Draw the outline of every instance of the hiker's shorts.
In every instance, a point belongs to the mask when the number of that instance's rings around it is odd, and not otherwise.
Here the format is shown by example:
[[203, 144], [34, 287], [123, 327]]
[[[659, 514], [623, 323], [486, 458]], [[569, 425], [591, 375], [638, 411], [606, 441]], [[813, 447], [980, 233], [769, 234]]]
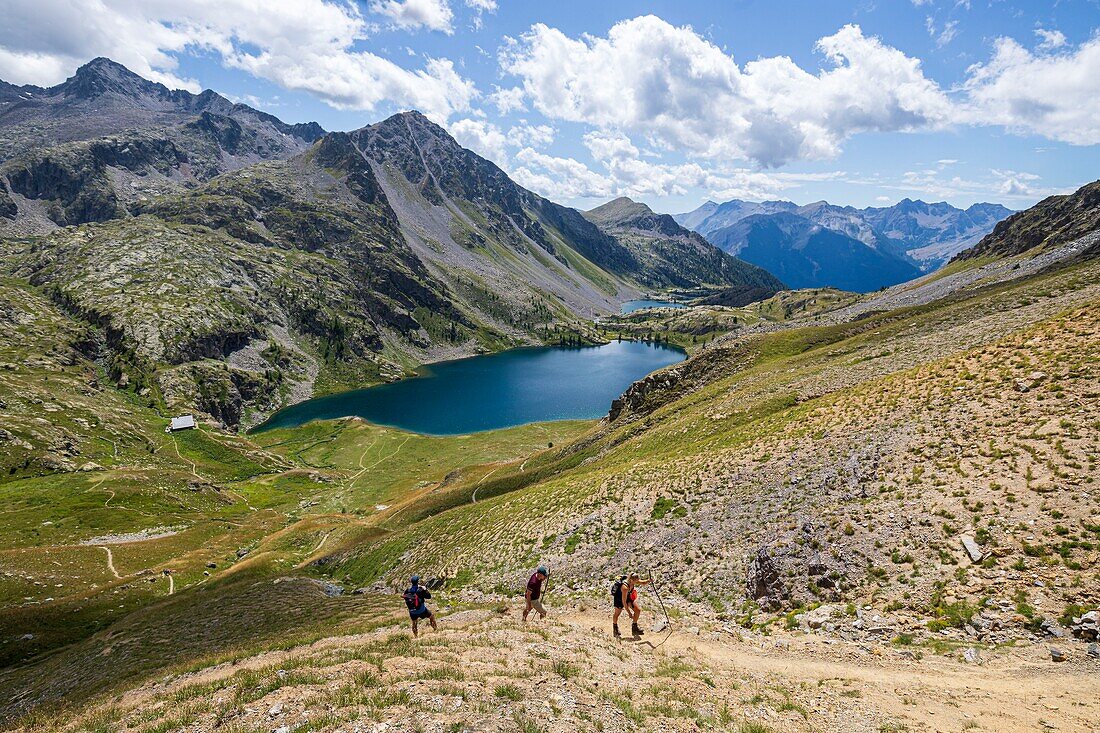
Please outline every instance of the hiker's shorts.
[[547, 611], [541, 601], [537, 599], [532, 599], [529, 601], [531, 608], [537, 612], [541, 615], [547, 615]]
[[431, 615], [430, 610], [425, 606], [418, 610], [410, 610], [409, 614], [411, 619], [415, 620], [419, 620], [425, 618]]

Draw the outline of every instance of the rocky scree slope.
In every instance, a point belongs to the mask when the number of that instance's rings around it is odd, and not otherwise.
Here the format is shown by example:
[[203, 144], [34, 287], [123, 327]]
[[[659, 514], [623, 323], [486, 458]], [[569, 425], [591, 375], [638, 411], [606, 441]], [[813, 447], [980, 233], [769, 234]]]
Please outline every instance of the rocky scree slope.
[[417, 112], [406, 112], [348, 134], [349, 143], [369, 165], [396, 214], [403, 236], [434, 276], [473, 299], [485, 301], [493, 294], [549, 297], [544, 306], [555, 316], [577, 313], [589, 316], [616, 308], [619, 299], [637, 291], [633, 283], [641, 269], [633, 254], [582, 218], [575, 210], [560, 206], [518, 186], [494, 164], [461, 147], [449, 134]]
[[[1080, 238], [1100, 229], [1100, 181], [1096, 181], [1082, 187], [1070, 195], [1048, 197], [1030, 209], [1017, 213], [998, 223], [994, 230], [973, 247], [958, 254], [953, 261], [962, 261], [990, 257], [1011, 257], [1036, 250], [1040, 252]], [[1095, 257], [1095, 244], [1091, 255]]]

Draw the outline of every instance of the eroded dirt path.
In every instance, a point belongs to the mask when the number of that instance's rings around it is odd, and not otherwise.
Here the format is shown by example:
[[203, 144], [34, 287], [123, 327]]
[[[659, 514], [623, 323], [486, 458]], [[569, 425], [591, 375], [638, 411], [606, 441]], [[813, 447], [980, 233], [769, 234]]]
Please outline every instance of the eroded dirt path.
[[115, 568], [113, 561], [113, 554], [111, 548], [100, 546], [106, 553], [106, 558], [108, 570], [111, 572], [114, 578], [118, 579], [122, 577]]
[[[1095, 733], [1100, 715], [1100, 701], [1096, 694], [1100, 664], [1094, 663], [1091, 669], [1054, 665], [1041, 647], [999, 651], [984, 665], [971, 665], [926, 651], [920, 660], [905, 658], [901, 650], [807, 634], [750, 635], [689, 630], [694, 620], [677, 621], [665, 646], [654, 652], [646, 641], [623, 641], [624, 645], [650, 653], [689, 657], [705, 667], [731, 674], [747, 673], [768, 684], [790, 689], [816, 689], [832, 697], [839, 685], [854, 713], [867, 710], [884, 719], [885, 730], [934, 731], [1033, 731], [1051, 730]], [[567, 613], [556, 619], [581, 631], [610, 634], [610, 620], [607, 616], [588, 613]], [[650, 632], [642, 638], [658, 644], [666, 635]]]
[[[550, 619], [520, 622], [521, 601], [500, 612], [483, 609], [441, 615], [439, 631], [425, 629], [419, 642], [409, 639], [404, 620], [366, 633], [330, 637], [289, 649], [271, 651], [167, 679], [152, 680], [103, 703], [118, 707], [120, 719], [138, 718], [152, 706], [173, 712], [176, 699], [199, 700], [184, 690], [223, 690], [197, 704], [191, 730], [212, 733], [220, 730], [219, 711], [234, 710], [234, 695], [249, 691], [248, 673], [235, 686], [212, 684], [247, 671], [280, 679], [260, 698], [233, 713], [255, 729], [293, 728], [329, 711], [334, 721], [316, 729], [333, 732], [353, 729], [337, 721], [355, 721], [360, 677], [372, 680], [377, 730], [452, 729], [514, 731], [518, 721], [537, 720], [546, 733], [627, 729], [684, 732], [705, 729], [738, 731], [751, 722], [768, 733], [850, 732], [1061, 731], [1093, 733], [1100, 709], [1095, 682], [1100, 666], [1043, 661], [1037, 647], [990, 651], [988, 663], [977, 667], [926, 651], [921, 660], [911, 650], [809, 634], [781, 632], [768, 636], [749, 632], [696, 629], [697, 618], [677, 619], [667, 643], [655, 651], [648, 641], [611, 639], [609, 614], [578, 607], [552, 606]], [[665, 635], [651, 631], [641, 638], [659, 641]], [[380, 702], [392, 695], [404, 696], [401, 703]], [[647, 612], [642, 623], [647, 630], [655, 615]], [[298, 670], [300, 678], [276, 670]]]

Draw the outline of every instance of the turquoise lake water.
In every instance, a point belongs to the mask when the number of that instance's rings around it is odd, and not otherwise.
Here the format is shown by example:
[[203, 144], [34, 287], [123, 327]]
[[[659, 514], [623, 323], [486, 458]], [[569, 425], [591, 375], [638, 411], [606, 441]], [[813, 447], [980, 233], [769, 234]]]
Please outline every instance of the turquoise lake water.
[[608, 412], [612, 400], [619, 396], [630, 384], [654, 371], [687, 358], [681, 350], [660, 345], [623, 341], [593, 347], [571, 348], [549, 347], [524, 348], [429, 365], [420, 369], [417, 376], [397, 382], [312, 399], [280, 410], [255, 430], [297, 426], [313, 420], [357, 416], [377, 424], [433, 435], [456, 435], [543, 421], [600, 418]]
[[642, 299], [623, 302], [621, 306], [621, 314], [627, 314], [645, 308], [657, 308], [661, 307], [682, 308], [688, 307], [683, 304], [669, 301]]

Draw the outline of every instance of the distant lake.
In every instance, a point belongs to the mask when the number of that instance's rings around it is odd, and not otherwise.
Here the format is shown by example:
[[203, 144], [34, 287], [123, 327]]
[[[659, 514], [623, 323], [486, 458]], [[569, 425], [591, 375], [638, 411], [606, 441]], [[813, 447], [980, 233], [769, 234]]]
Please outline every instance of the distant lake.
[[621, 306], [621, 314], [627, 314], [641, 309], [666, 307], [675, 308], [687, 308], [685, 304], [668, 301], [644, 299], [625, 301]]
[[376, 424], [432, 435], [463, 434], [544, 421], [600, 418], [608, 412], [611, 402], [632, 384], [652, 372], [687, 358], [682, 350], [661, 345], [624, 341], [599, 346], [575, 348], [551, 347], [517, 348], [498, 353], [427, 365], [418, 370], [417, 376], [397, 382], [315, 398], [280, 410], [254, 430], [299, 426], [313, 420], [357, 416]]

